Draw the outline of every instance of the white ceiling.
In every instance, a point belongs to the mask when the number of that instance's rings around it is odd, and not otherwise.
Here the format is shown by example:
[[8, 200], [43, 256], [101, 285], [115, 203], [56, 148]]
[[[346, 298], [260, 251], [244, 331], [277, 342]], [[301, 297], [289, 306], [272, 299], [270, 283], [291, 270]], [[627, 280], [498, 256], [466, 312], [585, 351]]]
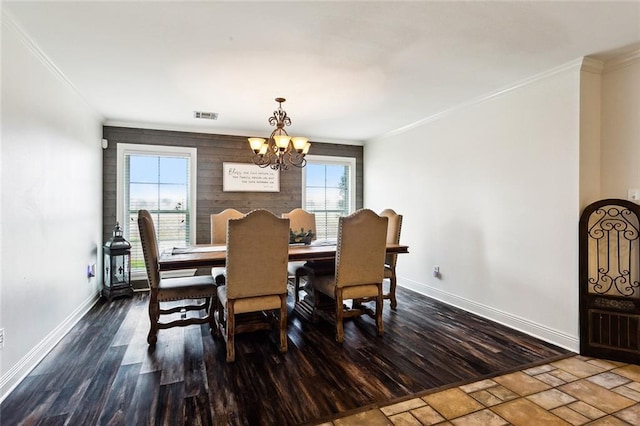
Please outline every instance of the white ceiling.
[[[317, 141], [363, 141], [409, 125], [433, 115], [588, 55], [601, 59], [640, 46], [640, 2], [576, 2], [436, 2], [430, 1], [334, 2], [108, 2], [22, 2], [2, 1], [3, 21], [22, 31], [108, 124], [261, 136], [271, 132], [267, 119], [277, 106], [274, 97], [288, 98], [283, 106], [291, 118], [290, 134], [308, 136]], [[193, 110], [220, 113], [217, 121], [194, 120]]]

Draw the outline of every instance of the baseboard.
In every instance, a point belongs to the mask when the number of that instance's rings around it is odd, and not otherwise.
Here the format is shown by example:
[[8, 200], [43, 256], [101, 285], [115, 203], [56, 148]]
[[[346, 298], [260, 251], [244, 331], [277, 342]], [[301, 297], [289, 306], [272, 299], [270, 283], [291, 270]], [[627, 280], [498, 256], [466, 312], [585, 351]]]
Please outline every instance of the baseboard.
[[100, 293], [95, 293], [87, 299], [30, 351], [17, 363], [0, 378], [0, 404], [13, 390], [38, 364], [56, 345], [96, 303], [100, 297]]
[[503, 311], [429, 286], [425, 284], [413, 281], [402, 277], [398, 277], [398, 285], [464, 310], [496, 322], [558, 346], [576, 353], [579, 353], [579, 340], [577, 336], [573, 336]]

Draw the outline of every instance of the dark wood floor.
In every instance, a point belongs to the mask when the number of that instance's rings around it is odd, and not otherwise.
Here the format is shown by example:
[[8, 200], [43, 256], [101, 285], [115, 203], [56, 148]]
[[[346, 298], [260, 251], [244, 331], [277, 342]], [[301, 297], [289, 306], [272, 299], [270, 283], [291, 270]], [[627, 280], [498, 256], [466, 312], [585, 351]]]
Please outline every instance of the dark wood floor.
[[333, 327], [329, 323], [310, 324], [291, 312], [289, 319], [289, 352], [279, 354], [276, 333], [260, 332], [238, 336], [236, 343], [236, 363], [226, 364], [224, 341], [211, 338], [206, 326], [193, 326], [160, 331], [156, 350], [149, 350], [146, 341], [148, 326], [146, 294], [138, 293], [131, 299], [116, 299], [109, 303], [100, 301], [0, 405], [0, 421], [3, 425], [36, 424], [46, 425], [143, 424], [289, 425], [311, 423], [364, 406], [383, 403], [434, 388], [465, 382], [563, 356], [567, 351], [399, 287], [397, 311], [391, 311], [386, 303], [384, 315], [385, 335], [376, 338], [374, 322], [368, 317], [350, 321], [345, 326], [345, 343], [335, 343]]

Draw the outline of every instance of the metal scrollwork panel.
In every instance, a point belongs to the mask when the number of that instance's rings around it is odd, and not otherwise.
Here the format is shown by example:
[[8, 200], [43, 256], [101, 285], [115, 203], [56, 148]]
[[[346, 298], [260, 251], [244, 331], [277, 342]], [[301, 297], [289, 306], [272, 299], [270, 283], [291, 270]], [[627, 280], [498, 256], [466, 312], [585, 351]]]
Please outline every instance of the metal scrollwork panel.
[[592, 212], [588, 224], [589, 264], [589, 293], [594, 294], [640, 298], [640, 264], [639, 260], [640, 240], [640, 225], [638, 216], [632, 211], [620, 206], [604, 206]]
[[614, 309], [622, 311], [632, 311], [635, 309], [635, 305], [632, 301], [626, 300], [608, 299], [596, 298], [593, 304], [595, 307], [600, 308]]

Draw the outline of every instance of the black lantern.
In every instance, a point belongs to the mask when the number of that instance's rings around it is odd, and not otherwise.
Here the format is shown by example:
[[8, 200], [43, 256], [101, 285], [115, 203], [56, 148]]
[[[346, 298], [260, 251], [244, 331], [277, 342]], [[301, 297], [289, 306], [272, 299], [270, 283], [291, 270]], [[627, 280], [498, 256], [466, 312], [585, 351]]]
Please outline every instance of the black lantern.
[[103, 246], [104, 258], [104, 268], [102, 296], [106, 298], [110, 301], [115, 297], [124, 296], [132, 296], [133, 292], [130, 277], [130, 251], [131, 247], [130, 243], [123, 238], [123, 232], [117, 222], [113, 230], [112, 238], [107, 241]]

